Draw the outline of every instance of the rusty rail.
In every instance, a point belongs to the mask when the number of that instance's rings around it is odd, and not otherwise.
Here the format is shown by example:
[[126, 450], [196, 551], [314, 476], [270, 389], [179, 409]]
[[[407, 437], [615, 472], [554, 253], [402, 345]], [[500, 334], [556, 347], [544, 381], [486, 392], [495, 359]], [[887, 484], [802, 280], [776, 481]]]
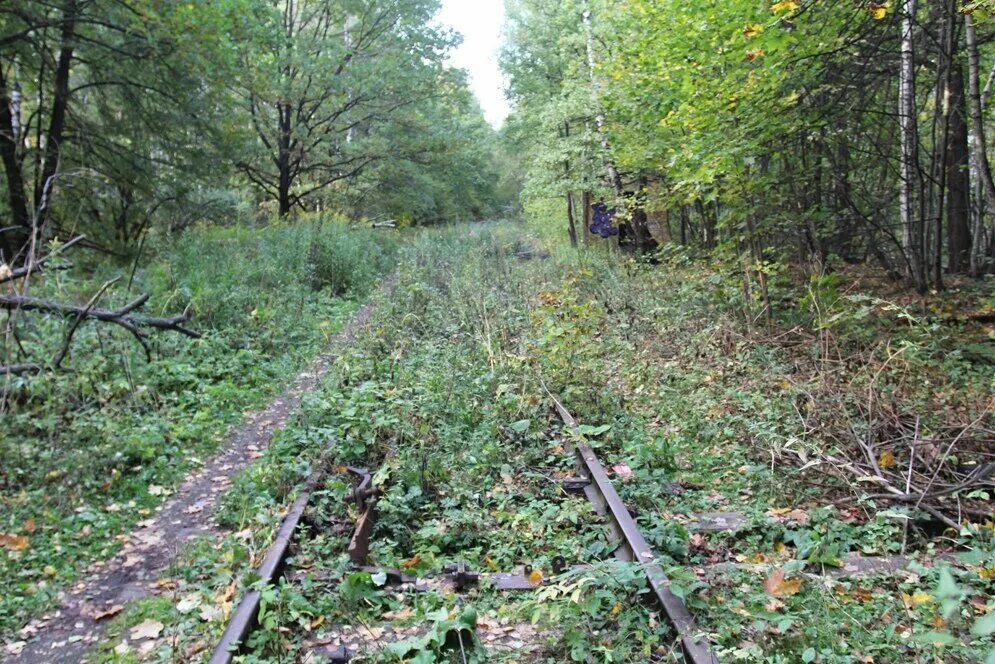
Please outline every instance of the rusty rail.
[[[273, 584], [282, 572], [296, 530], [302, 519], [311, 495], [327, 475], [327, 469], [322, 469], [312, 475], [284, 518], [274, 541], [257, 571], [258, 576], [267, 585]], [[239, 603], [210, 660], [210, 664], [230, 664], [245, 645], [245, 640], [255, 626], [260, 607], [261, 593], [257, 590], [249, 590]], [[349, 499], [364, 500], [364, 496], [372, 492], [369, 486], [372, 479], [370, 474], [364, 470], [349, 467], [348, 472], [359, 477], [361, 481], [358, 487], [350, 494]], [[370, 509], [374, 503], [371, 499], [368, 504]]]
[[579, 436], [574, 447], [579, 473], [590, 482], [585, 492], [599, 514], [608, 518], [613, 537], [620, 544], [615, 554], [619, 559], [639, 563], [660, 605], [679, 638], [685, 659], [693, 664], [718, 664], [718, 659], [711, 651], [707, 642], [699, 636], [695, 622], [683, 601], [670, 590], [670, 582], [631, 515], [608, 478], [593, 449], [588, 445], [581, 442], [578, 423], [556, 396], [547, 390], [563, 423]]

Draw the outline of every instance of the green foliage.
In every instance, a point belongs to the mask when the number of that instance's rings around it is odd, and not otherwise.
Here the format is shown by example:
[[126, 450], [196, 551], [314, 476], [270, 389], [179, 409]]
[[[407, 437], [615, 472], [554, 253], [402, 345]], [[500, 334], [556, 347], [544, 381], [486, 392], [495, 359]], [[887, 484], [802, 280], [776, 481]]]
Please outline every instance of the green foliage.
[[[0, 632], [19, 628], [30, 614], [47, 605], [88, 560], [106, 557], [119, 546], [113, 537], [148, 515], [184, 473], [215, 450], [244, 412], [272, 394], [339, 329], [355, 308], [354, 299], [364, 297], [391, 266], [392, 245], [382, 236], [328, 222], [313, 225], [275, 226], [264, 229], [203, 229], [151, 247], [155, 258], [136, 274], [134, 288], [149, 291], [152, 302], [165, 309], [190, 307], [204, 339], [194, 341], [166, 334], [156, 336], [151, 362], [128, 333], [85, 322], [76, 335], [65, 371], [11, 379], [4, 395], [0, 453], [6, 461], [0, 473], [0, 532], [26, 535], [29, 547], [0, 556], [0, 576], [13, 588], [0, 602]], [[125, 268], [105, 263], [87, 278], [80, 270], [60, 273], [35, 285], [34, 294], [72, 299]], [[43, 317], [19, 335], [22, 348], [48, 357], [62, 342], [66, 323]], [[119, 303], [131, 298], [118, 289], [107, 296]], [[308, 261], [311, 247], [319, 251]]]
[[444, 59], [459, 37], [435, 22], [438, 0], [225, 0], [216, 2], [48, 3], [31, 0], [18, 7], [0, 7], [0, 54], [6, 64], [0, 80], [0, 99], [11, 112], [0, 119], [4, 156], [0, 177], [5, 184], [0, 210], [12, 222], [0, 237], [0, 263], [23, 262], [30, 228], [37, 224], [43, 242], [53, 235], [84, 234], [98, 246], [122, 255], [140, 254], [150, 229], [174, 235], [203, 221], [241, 223], [279, 213], [334, 209], [348, 211], [354, 219], [377, 215], [426, 223], [488, 217], [511, 197], [499, 201], [492, 187], [497, 176], [490, 164], [496, 136], [474, 103], [463, 72], [449, 68]]

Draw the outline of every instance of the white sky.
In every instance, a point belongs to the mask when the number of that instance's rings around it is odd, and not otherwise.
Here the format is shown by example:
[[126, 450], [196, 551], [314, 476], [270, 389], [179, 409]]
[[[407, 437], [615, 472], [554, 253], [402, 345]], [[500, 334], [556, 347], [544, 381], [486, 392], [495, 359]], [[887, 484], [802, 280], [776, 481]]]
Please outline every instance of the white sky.
[[453, 28], [463, 35], [463, 42], [450, 58], [451, 64], [468, 70], [471, 86], [490, 124], [496, 128], [500, 127], [509, 112], [508, 103], [504, 96], [504, 80], [498, 62], [502, 28], [504, 20], [504, 0], [443, 0], [439, 20], [444, 24]]

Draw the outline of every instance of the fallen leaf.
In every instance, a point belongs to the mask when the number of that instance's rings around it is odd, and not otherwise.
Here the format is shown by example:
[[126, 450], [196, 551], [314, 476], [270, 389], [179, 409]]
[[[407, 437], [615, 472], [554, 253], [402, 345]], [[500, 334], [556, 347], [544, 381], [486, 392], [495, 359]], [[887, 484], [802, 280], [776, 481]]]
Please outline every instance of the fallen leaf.
[[870, 602], [873, 598], [873, 594], [870, 590], [863, 588], [858, 588], [853, 590], [851, 594], [854, 598], [859, 600], [865, 603]]
[[140, 555], [136, 554], [127, 554], [124, 561], [122, 563], [122, 567], [126, 568], [130, 568], [136, 566], [144, 561], [144, 557]]
[[894, 465], [895, 461], [895, 455], [889, 450], [885, 450], [880, 454], [878, 461], [878, 465], [882, 468], [888, 468]]
[[19, 535], [0, 533], [0, 547], [4, 548], [10, 551], [21, 551], [27, 548], [29, 544], [29, 541], [27, 537]]
[[98, 621], [115, 616], [122, 612], [124, 609], [124, 605], [115, 605], [105, 609], [101, 609], [88, 605], [81, 610], [81, 614], [85, 617], [90, 618], [95, 621]]
[[921, 591], [917, 591], [911, 595], [904, 593], [901, 594], [903, 602], [908, 610], [910, 610], [921, 605], [933, 602], [933, 597], [929, 594]]
[[803, 525], [808, 523], [810, 518], [807, 512], [801, 509], [796, 509], [784, 515], [785, 520], [796, 522]]
[[236, 594], [238, 589], [238, 585], [236, 581], [232, 581], [225, 589], [219, 597], [222, 602], [227, 602], [232, 600]]
[[415, 616], [415, 612], [409, 607], [404, 607], [398, 610], [386, 612], [383, 616], [384, 619], [388, 621], [400, 621], [412, 618]]
[[529, 582], [533, 585], [538, 585], [542, 583], [543, 577], [542, 572], [537, 569], [533, 569], [533, 571], [529, 574], [527, 578]]
[[202, 512], [204, 509], [204, 505], [202, 502], [198, 502], [191, 505], [184, 509], [185, 514], [194, 514]]
[[28, 519], [24, 525], [24, 529], [28, 534], [32, 534], [37, 530], [35, 519]]
[[625, 463], [621, 463], [616, 465], [612, 466], [612, 470], [621, 477], [628, 477], [632, 476], [633, 472], [629, 466]]
[[765, 582], [764, 587], [766, 592], [775, 597], [782, 597], [794, 595], [799, 592], [801, 585], [801, 580], [797, 578], [793, 579], [785, 579], [785, 573], [783, 569], [777, 569]]
[[25, 641], [15, 641], [6, 645], [6, 650], [8, 654], [15, 656], [19, 655], [23, 650], [27, 644]]
[[175, 580], [166, 578], [158, 580], [151, 585], [151, 589], [165, 590], [169, 590], [174, 589], [179, 585]]
[[201, 619], [208, 622], [215, 622], [220, 621], [224, 614], [224, 610], [222, 607], [211, 605], [203, 605], [199, 614]]
[[186, 647], [183, 653], [184, 657], [183, 661], [190, 661], [198, 654], [204, 651], [208, 646], [206, 642], [198, 641], [191, 644]]
[[164, 624], [158, 621], [148, 619], [131, 628], [130, 633], [131, 640], [153, 639], [157, 638], [162, 632], [164, 628]]
[[415, 555], [402, 563], [402, 567], [405, 569], [410, 569], [416, 566], [421, 563], [422, 559], [419, 554], [415, 554]]
[[185, 597], [178, 602], [176, 606], [177, 611], [182, 614], [186, 614], [190, 613], [199, 607], [202, 602], [200, 597], [196, 594], [192, 594]]

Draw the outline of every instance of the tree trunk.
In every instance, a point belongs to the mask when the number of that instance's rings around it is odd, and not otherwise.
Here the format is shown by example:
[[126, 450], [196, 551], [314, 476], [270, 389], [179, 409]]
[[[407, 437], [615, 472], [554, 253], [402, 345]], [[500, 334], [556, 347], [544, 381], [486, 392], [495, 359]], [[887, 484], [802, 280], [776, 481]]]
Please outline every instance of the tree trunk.
[[969, 270], [971, 239], [969, 216], [970, 212], [970, 184], [968, 138], [965, 105], [963, 65], [960, 61], [954, 61], [950, 74], [947, 101], [949, 105], [949, 120], [947, 138], [947, 238], [948, 270], [952, 273], [961, 273]]
[[40, 233], [44, 227], [47, 220], [50, 199], [60, 163], [66, 115], [70, 96], [69, 82], [74, 51], [75, 31], [78, 18], [77, 0], [66, 0], [63, 11], [59, 56], [54, 73], [54, 92], [50, 122], [46, 140], [42, 167], [34, 202], [35, 212], [32, 224], [35, 233]]
[[715, 204], [716, 208], [716, 212], [714, 218], [702, 199], [697, 199], [695, 203], [702, 221], [702, 240], [704, 247], [708, 250], [714, 250], [717, 246], [716, 230], [717, 222], [717, 201]]
[[592, 194], [588, 191], [584, 191], [582, 194], [582, 204], [583, 208], [582, 212], [583, 232], [584, 244], [589, 245], [592, 239], [590, 227], [592, 222]]
[[[571, 184], [570, 180], [571, 172], [570, 163], [569, 159], [565, 159], [563, 164], [564, 166], [564, 181], [567, 188], [566, 197], [568, 227], [568, 231], [571, 247], [576, 248], [578, 245], [577, 233], [574, 210], [574, 202], [573, 193], [570, 188]], [[567, 143], [564, 148], [569, 149], [570, 126], [569, 121], [564, 121], [563, 136]]]
[[[986, 199], [990, 211], [995, 211], [995, 184], [988, 158], [983, 120], [983, 110], [981, 100], [978, 47], [974, 23], [971, 13], [965, 13], [966, 38], [968, 58], [969, 86], [968, 96], [971, 120], [971, 139], [970, 143], [973, 165]], [[969, 253], [970, 270], [972, 274], [980, 274], [984, 268], [984, 228], [983, 215], [979, 213], [971, 238], [972, 244]]]
[[290, 192], [292, 184], [292, 179], [290, 171], [291, 110], [289, 104], [280, 104], [278, 108], [280, 127], [278, 139], [278, 155], [277, 159], [278, 179], [278, 212], [280, 217], [285, 217], [290, 214], [292, 205]]
[[645, 204], [646, 195], [645, 191], [646, 183], [645, 178], [641, 178], [638, 184], [638, 190], [631, 197], [632, 212], [631, 216], [635, 247], [638, 253], [645, 253], [656, 249], [658, 244], [650, 232]]
[[11, 108], [10, 90], [2, 68], [0, 66], [0, 158], [3, 164], [7, 189], [7, 197], [12, 217], [9, 231], [0, 232], [0, 262], [13, 263], [28, 240], [31, 226], [27, 199], [19, 155], [17, 149], [18, 145]]
[[578, 238], [575, 220], [573, 192], [569, 191], [566, 194], [567, 215], [568, 223], [568, 231], [571, 247], [576, 248], [578, 245]]
[[907, 274], [918, 292], [926, 292], [926, 282], [923, 246], [923, 219], [915, 212], [915, 200], [918, 166], [918, 144], [915, 101], [915, 64], [913, 30], [916, 8], [916, 0], [903, 0], [901, 26], [901, 66], [899, 84], [898, 115], [900, 124], [901, 162], [900, 219], [903, 236], [903, 248], [907, 265]]

